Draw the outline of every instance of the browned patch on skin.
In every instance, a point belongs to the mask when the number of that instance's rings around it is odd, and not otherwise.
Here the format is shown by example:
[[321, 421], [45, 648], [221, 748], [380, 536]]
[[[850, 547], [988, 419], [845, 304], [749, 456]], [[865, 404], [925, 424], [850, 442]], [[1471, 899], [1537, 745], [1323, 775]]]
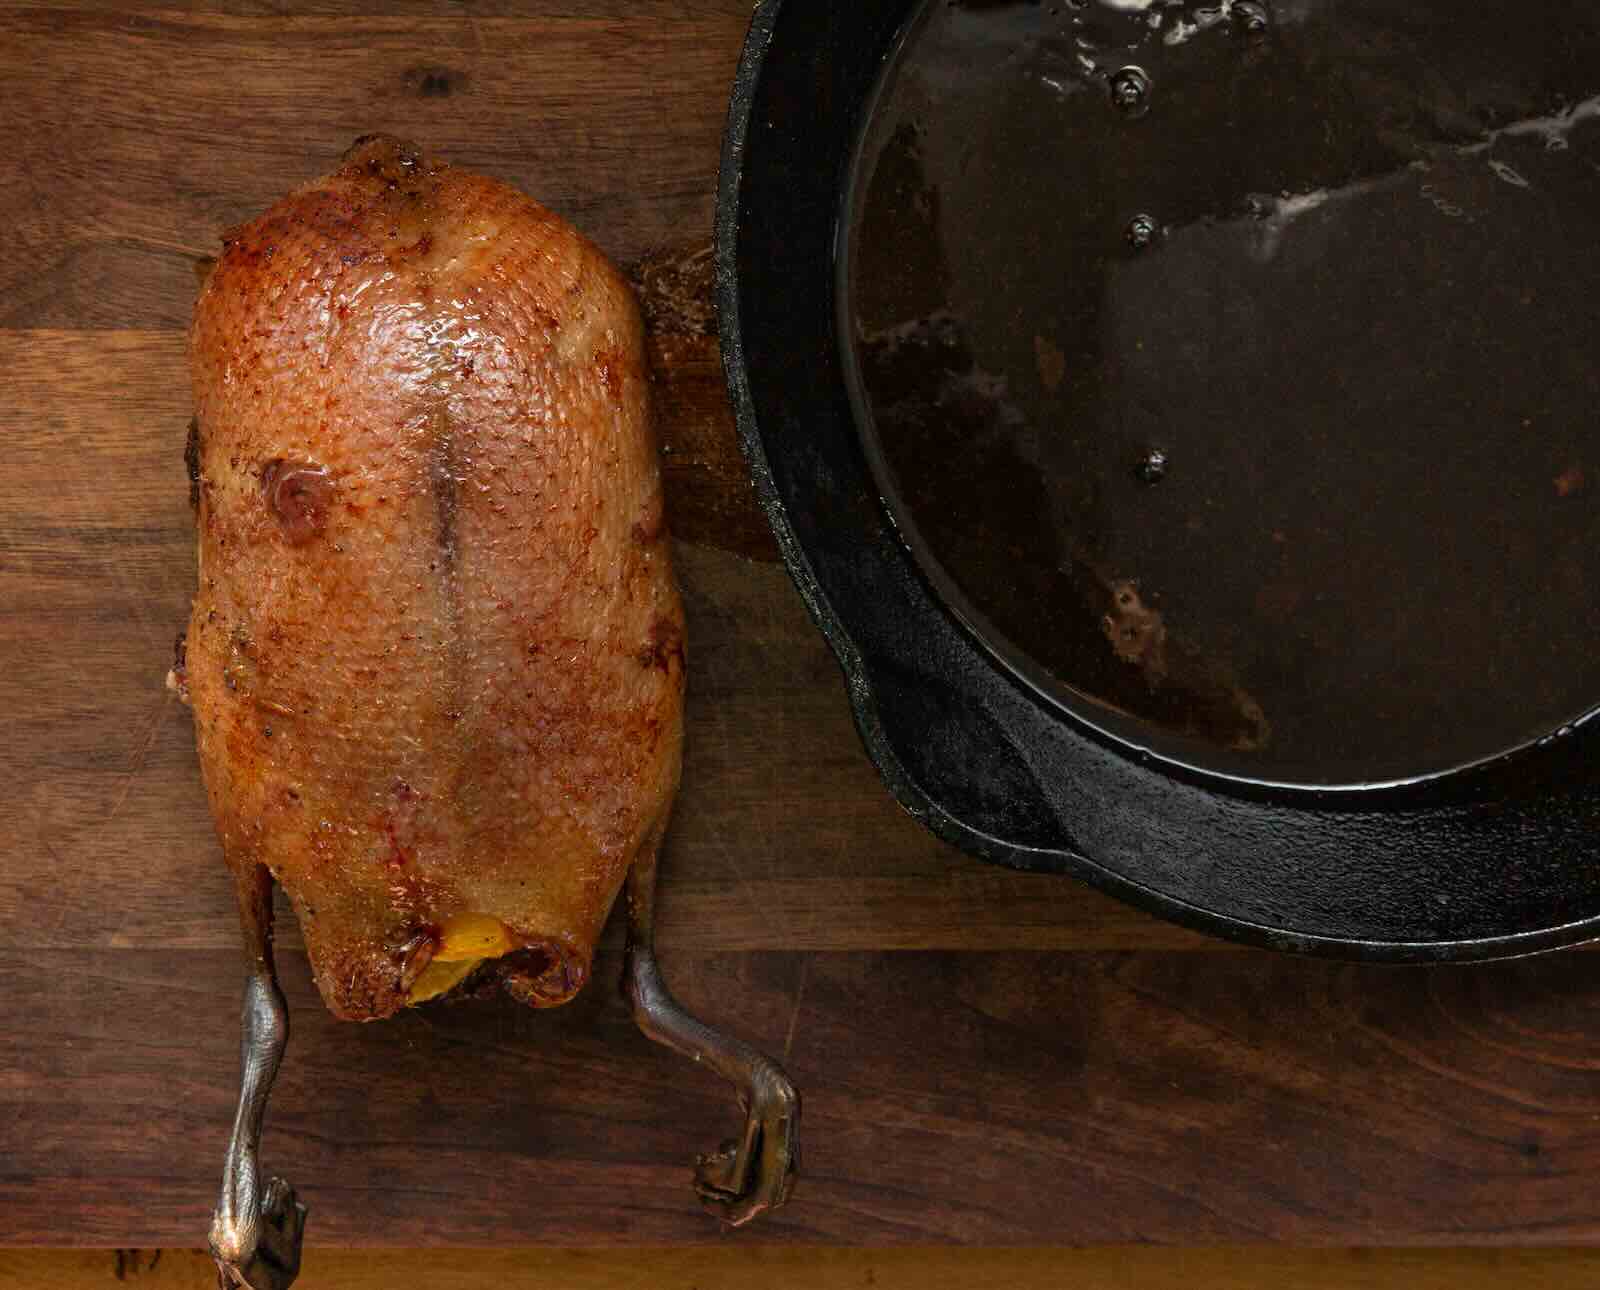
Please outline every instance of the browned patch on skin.
[[681, 671], [684, 665], [684, 642], [682, 629], [677, 623], [667, 617], [659, 617], [652, 626], [650, 635], [638, 656], [640, 663], [644, 666], [670, 672], [674, 660]]
[[408, 977], [412, 982], [432, 958], [436, 949], [429, 938], [437, 932], [429, 926], [413, 927], [413, 931], [402, 934], [404, 938], [386, 945], [364, 946], [353, 943], [337, 943], [327, 949], [326, 969], [340, 981], [341, 989], [333, 996], [324, 996], [330, 1011], [338, 1020], [365, 1021], [394, 1014], [405, 1005]]
[[265, 463], [261, 469], [261, 489], [268, 508], [277, 520], [285, 539], [292, 545], [301, 545], [321, 533], [326, 524], [332, 487], [327, 469], [317, 465], [287, 462], [279, 457]]
[[596, 353], [594, 361], [596, 371], [603, 387], [612, 399], [620, 399], [625, 375], [625, 359], [616, 349], [603, 349]]
[[406, 780], [397, 778], [392, 785], [391, 793], [395, 801], [393, 808], [373, 821], [373, 827], [382, 832], [389, 849], [384, 861], [385, 866], [396, 875], [402, 874], [411, 863], [416, 850], [419, 806], [427, 795], [418, 791]]
[[658, 542], [665, 532], [665, 509], [663, 495], [657, 491], [651, 497], [639, 519], [632, 526], [631, 535], [637, 544], [648, 545]]
[[438, 174], [447, 168], [445, 163], [436, 161], [425, 167], [420, 151], [411, 143], [380, 133], [359, 136], [341, 160], [340, 177], [349, 179], [358, 178], [364, 174], [385, 179], [403, 180], [419, 173]]
[[553, 945], [545, 944], [526, 947], [503, 957], [497, 964], [504, 989], [516, 1001], [535, 1008], [560, 1006], [576, 995], [587, 981], [587, 965]]
[[1574, 464], [1554, 480], [1554, 485], [1557, 496], [1565, 498], [1583, 491], [1587, 482], [1585, 472], [1581, 465]]
[[253, 681], [257, 672], [257, 661], [254, 643], [248, 630], [242, 625], [236, 625], [229, 634], [226, 659], [223, 669], [223, 683], [229, 691], [248, 691], [249, 683]]
[[423, 877], [390, 862], [391, 857], [385, 859], [388, 893], [393, 910], [404, 912], [446, 908], [452, 903], [454, 892], [445, 884], [433, 879]]
[[385, 859], [384, 863], [397, 872], [405, 869], [410, 860], [399, 839], [395, 823], [391, 821], [385, 824], [385, 835], [390, 848], [389, 854]]
[[[281, 718], [292, 718], [295, 714], [293, 709], [284, 704], [257, 694], [253, 694], [249, 696], [256, 707], [267, 713], [275, 715]], [[270, 728], [266, 733], [271, 734]]]

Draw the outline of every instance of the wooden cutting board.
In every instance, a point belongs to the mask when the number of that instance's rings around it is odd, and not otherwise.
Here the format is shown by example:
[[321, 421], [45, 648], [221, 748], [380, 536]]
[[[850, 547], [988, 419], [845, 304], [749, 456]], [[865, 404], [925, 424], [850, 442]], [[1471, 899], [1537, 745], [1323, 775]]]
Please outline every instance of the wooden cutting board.
[[[530, 5], [322, 0], [290, 10], [248, 0], [138, 10], [90, 1], [0, 9], [0, 228], [0, 433], [0, 1244], [191, 1246], [204, 1233], [235, 1093], [239, 965], [232, 901], [199, 786], [188, 714], [162, 686], [195, 576], [181, 451], [189, 413], [183, 335], [201, 263], [224, 230], [330, 164], [358, 133], [387, 129], [522, 186], [578, 223], [641, 281], [647, 300], [691, 644], [688, 765], [663, 879], [664, 965], [687, 1004], [783, 1056], [806, 1098], [805, 1178], [790, 1208], [740, 1241], [1542, 1243], [1600, 1238], [1600, 1035], [1595, 956], [1580, 954], [1473, 969], [1400, 970], [1306, 962], [1222, 946], [1133, 912], [1067, 880], [1017, 875], [970, 860], [939, 843], [896, 808], [858, 746], [837, 668], [773, 556], [734, 447], [706, 299], [706, 247], [725, 97], [750, 11], [748, 0], [586, 0]], [[687, 1166], [737, 1124], [723, 1087], [637, 1036], [611, 983], [621, 965], [613, 933], [586, 994], [553, 1014], [489, 1002], [436, 1007], [372, 1027], [336, 1024], [315, 999], [291, 919], [282, 933], [294, 1035], [266, 1128], [265, 1163], [301, 1186], [315, 1244], [420, 1246], [712, 1242], [724, 1237], [691, 1201]]]

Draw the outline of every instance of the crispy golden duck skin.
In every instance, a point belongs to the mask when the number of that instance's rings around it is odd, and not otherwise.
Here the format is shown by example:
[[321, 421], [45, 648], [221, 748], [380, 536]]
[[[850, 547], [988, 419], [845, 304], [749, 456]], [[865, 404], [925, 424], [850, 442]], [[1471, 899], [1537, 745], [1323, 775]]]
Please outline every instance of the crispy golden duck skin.
[[[236, 877], [252, 972], [246, 998], [246, 1085], [213, 1240], [225, 1278], [281, 1286], [293, 1279], [302, 1213], [289, 1191], [259, 1185], [253, 1145], [285, 1029], [270, 958], [270, 881], [281, 883], [298, 915], [321, 998], [342, 1019], [375, 1020], [448, 989], [486, 961], [517, 999], [540, 1007], [566, 1002], [587, 980], [597, 935], [625, 879], [634, 880], [628, 994], [647, 1033], [710, 1064], [756, 1098], [744, 1143], [702, 1165], [701, 1193], [736, 1222], [783, 1201], [793, 1172], [794, 1093], [772, 1063], [682, 1014], [655, 975], [649, 928], [655, 856], [680, 779], [685, 628], [671, 569], [638, 312], [626, 283], [600, 252], [564, 221], [506, 184], [448, 167], [391, 138], [361, 139], [335, 172], [293, 191], [257, 220], [230, 232], [197, 302], [190, 342], [200, 581], [176, 682], [193, 704], [201, 766], [226, 860]], [[781, 1116], [758, 1087], [775, 1079]]]
[[404, 1005], [455, 918], [499, 919], [518, 954], [514, 988], [532, 1003], [562, 1003], [584, 982], [600, 927], [636, 854], [660, 835], [677, 784], [682, 733], [684, 620], [671, 572], [637, 312], [625, 283], [602, 255], [568, 224], [506, 185], [432, 162], [388, 140], [360, 145], [335, 174], [294, 192], [253, 223], [232, 231], [196, 306], [191, 351], [200, 465], [200, 582], [185, 649], [202, 766], [228, 864], [237, 872], [265, 864], [291, 897], [324, 1002], [342, 1019], [383, 1018]]

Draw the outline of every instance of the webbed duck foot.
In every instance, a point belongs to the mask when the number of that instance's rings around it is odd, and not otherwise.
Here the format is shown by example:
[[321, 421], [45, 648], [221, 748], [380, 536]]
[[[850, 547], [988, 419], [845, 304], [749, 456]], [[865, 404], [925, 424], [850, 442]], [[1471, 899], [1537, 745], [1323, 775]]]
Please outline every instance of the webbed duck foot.
[[707, 1066], [733, 1085], [746, 1115], [742, 1136], [696, 1161], [695, 1187], [703, 1204], [730, 1226], [739, 1226], [786, 1203], [799, 1173], [800, 1094], [777, 1063], [741, 1040], [718, 1031], [686, 1011], [665, 986], [653, 950], [653, 904], [656, 862], [653, 847], [635, 863], [629, 877], [629, 938], [623, 988], [637, 1024], [647, 1037]]
[[293, 1188], [282, 1178], [271, 1178], [258, 1209], [246, 1219], [226, 1219], [221, 1213], [215, 1214], [208, 1244], [217, 1267], [219, 1290], [288, 1290], [299, 1273], [307, 1210], [298, 1201]]

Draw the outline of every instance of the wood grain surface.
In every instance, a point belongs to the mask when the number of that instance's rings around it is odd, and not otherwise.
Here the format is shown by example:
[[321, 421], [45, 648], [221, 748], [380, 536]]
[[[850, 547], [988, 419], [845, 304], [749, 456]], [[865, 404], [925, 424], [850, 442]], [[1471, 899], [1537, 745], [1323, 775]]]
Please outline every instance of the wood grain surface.
[[[1264, 1287], [1310, 1290], [1570, 1290], [1600, 1283], [1600, 1252], [1564, 1250], [1348, 1250], [1306, 1251], [1237, 1247], [1188, 1249], [1109, 1247], [975, 1250], [871, 1250], [725, 1246], [699, 1249], [450, 1251], [382, 1253], [313, 1250], [308, 1254], [297, 1290], [392, 1290], [396, 1286], [425, 1285], [431, 1290], [540, 1290], [748, 1290], [753, 1286], [806, 1290], [968, 1290], [975, 1286], [1029, 1290], [1258, 1290]], [[200, 1250], [0, 1251], [0, 1284], [48, 1290], [212, 1290], [211, 1260]]]
[[[235, 1087], [238, 960], [232, 903], [198, 782], [189, 717], [161, 684], [195, 578], [181, 449], [189, 412], [183, 334], [201, 261], [223, 230], [329, 164], [358, 132], [389, 129], [516, 182], [577, 221], [637, 276], [647, 303], [691, 647], [688, 764], [665, 866], [661, 936], [664, 965], [687, 1002], [785, 1056], [806, 1097], [806, 1173], [792, 1208], [737, 1241], [833, 1244], [1163, 1242], [1542, 1244], [1600, 1240], [1600, 1202], [1583, 1183], [1600, 1164], [1599, 960], [1587, 954], [1470, 969], [1392, 970], [1311, 963], [1229, 948], [1141, 915], [1069, 881], [1011, 874], [953, 853], [898, 810], [860, 750], [834, 660], [771, 557], [735, 453], [703, 290], [719, 131], [749, 3], [583, 0], [560, 4], [330, 3], [297, 7], [244, 3], [129, 10], [102, 4], [0, 6], [0, 120], [17, 123], [0, 158], [0, 208], [11, 252], [0, 260], [0, 713], [0, 1245], [192, 1246], [204, 1232]], [[295, 1032], [266, 1133], [265, 1162], [298, 1182], [311, 1206], [313, 1246], [717, 1245], [726, 1238], [691, 1202], [687, 1166], [736, 1122], [723, 1088], [637, 1036], [616, 996], [614, 935], [585, 996], [554, 1014], [483, 1002], [427, 1009], [375, 1027], [335, 1024], [314, 999], [292, 920], [281, 937]]]
[[[1567, 956], [1491, 968], [1396, 971], [1238, 954], [1043, 952], [707, 952], [680, 947], [663, 960], [687, 1006], [739, 1028], [783, 1059], [805, 1095], [805, 1177], [794, 1204], [748, 1234], [766, 1242], [1024, 1244], [1038, 1241], [1375, 1243], [1588, 1242], [1598, 1234], [1586, 1174], [1600, 1150], [1592, 956]], [[639, 1037], [615, 988], [614, 954], [596, 963], [596, 987], [562, 1010], [539, 1014], [494, 1000], [443, 1005], [368, 1027], [336, 1023], [320, 1006], [301, 958], [289, 955], [284, 976], [295, 1030], [268, 1123], [266, 1164], [304, 1186], [319, 1242], [336, 1245], [716, 1242], [724, 1238], [690, 1201], [688, 1162], [736, 1126], [735, 1110], [720, 1084]], [[22, 1126], [7, 1129], [0, 1203], [8, 1242], [165, 1245], [202, 1228], [232, 1100], [237, 959], [229, 950], [52, 950], [0, 955], [12, 1027], [30, 1037], [2, 1074]]]

